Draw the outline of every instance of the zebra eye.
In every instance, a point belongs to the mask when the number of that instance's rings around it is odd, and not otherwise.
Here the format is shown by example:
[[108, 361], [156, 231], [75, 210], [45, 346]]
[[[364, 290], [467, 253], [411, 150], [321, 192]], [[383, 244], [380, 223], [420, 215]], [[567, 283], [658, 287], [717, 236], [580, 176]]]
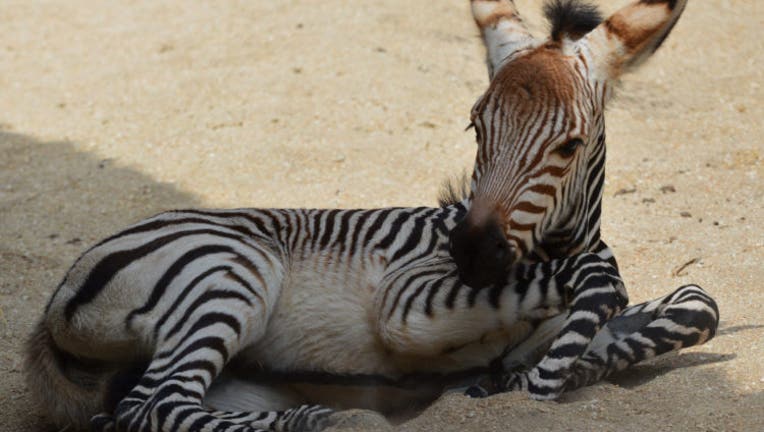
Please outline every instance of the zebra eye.
[[573, 156], [575, 152], [578, 147], [584, 144], [583, 140], [579, 138], [574, 138], [569, 140], [563, 144], [558, 147], [555, 151], [561, 156], [565, 158], [568, 158]]

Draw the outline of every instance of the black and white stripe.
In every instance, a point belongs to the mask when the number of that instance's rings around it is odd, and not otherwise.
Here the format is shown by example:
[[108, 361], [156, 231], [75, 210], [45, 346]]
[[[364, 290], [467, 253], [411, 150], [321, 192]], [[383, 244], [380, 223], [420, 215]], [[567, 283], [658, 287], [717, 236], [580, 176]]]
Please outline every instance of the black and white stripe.
[[[593, 382], [614, 371], [673, 347], [698, 344], [712, 337], [717, 318], [712, 300], [698, 288], [619, 313], [627, 301], [609, 251], [603, 244], [601, 250], [543, 262], [518, 264], [504, 282], [479, 289], [461, 283], [448, 250], [449, 232], [468, 210], [465, 201], [442, 208], [399, 208], [372, 210], [183, 210], [160, 214], [107, 239], [87, 251], [72, 268], [47, 307], [46, 322], [55, 341], [66, 336], [93, 337], [93, 330], [108, 335], [111, 341], [88, 340], [90, 349], [64, 342], [56, 348], [71, 355], [103, 360], [116, 371], [101, 388], [114, 403], [92, 421], [99, 430], [151, 431], [240, 430], [310, 430], [327, 425], [331, 410], [310, 405], [285, 411], [239, 412], [213, 411], [204, 407], [205, 394], [233, 357], [247, 364], [248, 348], [257, 345], [272, 325], [279, 295], [291, 273], [307, 267], [324, 284], [344, 284], [354, 272], [376, 275], [374, 312], [384, 349], [432, 358], [457, 355], [489, 332], [527, 325], [524, 335], [504, 347], [505, 364], [526, 353], [526, 346], [544, 345], [545, 358], [528, 373], [490, 372], [493, 356], [477, 360], [458, 360], [443, 372], [428, 370], [425, 363], [417, 369], [424, 374], [435, 372], [445, 387], [455, 376], [491, 374], [495, 383], [487, 391], [525, 389], [535, 395], [559, 394], [559, 390]], [[403, 369], [396, 373], [380, 370], [377, 376], [386, 387], [420, 378]], [[333, 344], [359, 342], [323, 333], [325, 323], [306, 323], [304, 330]], [[625, 335], [618, 323], [626, 316], [651, 313], [654, 318]], [[350, 369], [320, 371], [363, 384], [368, 374]], [[556, 319], [555, 331], [543, 337], [534, 330]], [[125, 363], [144, 364], [130, 379], [123, 371]], [[567, 354], [579, 349], [587, 352], [579, 361]], [[331, 395], [307, 402], [331, 404]], [[125, 361], [115, 361], [114, 354], [126, 356]], [[310, 371], [295, 369], [296, 377]], [[600, 322], [613, 323], [601, 331]], [[683, 312], [692, 322], [680, 321]], [[553, 343], [548, 335], [561, 334]], [[564, 324], [558, 317], [570, 313]], [[280, 365], [263, 365], [278, 371]], [[704, 337], [688, 337], [689, 331]], [[355, 316], [359, 323], [368, 317]]]
[[[104, 240], [85, 252], [73, 265], [51, 299], [28, 347], [27, 378], [33, 394], [61, 426], [121, 431], [318, 431], [332, 422], [332, 409], [356, 406], [386, 410], [437, 397], [444, 389], [469, 387], [471, 396], [520, 389], [539, 399], [549, 399], [651, 357], [710, 340], [718, 325], [718, 310], [712, 298], [697, 286], [685, 286], [667, 296], [631, 308], [613, 254], [599, 236], [605, 158], [604, 103], [611, 91], [609, 82], [591, 78], [595, 45], [570, 46], [563, 35], [582, 29], [557, 20], [557, 39], [541, 45], [531, 42], [512, 4], [502, 0], [472, 0], [474, 16], [490, 49], [492, 84], [472, 112], [479, 145], [469, 198], [438, 208], [177, 210], [154, 216]], [[669, 22], [672, 26], [685, 2], [671, 2]], [[641, 1], [635, 7], [655, 8], [666, 2]]]

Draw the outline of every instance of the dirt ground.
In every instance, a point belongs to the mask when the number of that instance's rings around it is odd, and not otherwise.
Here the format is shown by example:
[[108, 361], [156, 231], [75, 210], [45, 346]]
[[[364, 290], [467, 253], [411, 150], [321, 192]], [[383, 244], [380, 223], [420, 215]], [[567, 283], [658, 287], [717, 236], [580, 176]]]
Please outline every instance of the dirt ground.
[[[138, 219], [169, 208], [266, 206], [359, 207], [432, 204], [443, 179], [470, 169], [475, 147], [472, 133], [464, 133], [470, 107], [487, 85], [482, 49], [466, 0], [349, 2], [340, 0], [228, 1], [49, 1], [5, 0], [0, 3], [0, 378], [0, 431], [47, 431], [43, 418], [30, 404], [22, 379], [22, 342], [69, 265], [89, 244]], [[633, 302], [659, 296], [684, 283], [699, 283], [717, 299], [721, 309], [720, 333], [708, 345], [638, 367], [608, 383], [571, 393], [558, 402], [534, 402], [519, 394], [505, 394], [477, 401], [451, 394], [399, 428], [408, 431], [648, 431], [764, 431], [764, 230], [764, 122], [764, 5], [758, 0], [693, 0], [670, 38], [648, 65], [626, 79], [608, 114], [608, 167], [603, 235], [616, 252]], [[380, 430], [386, 423], [369, 412], [353, 412], [339, 425], [346, 430]], [[516, 2], [538, 32], [545, 30], [538, 17], [539, 1]], [[600, 1], [608, 12], [625, 3]]]

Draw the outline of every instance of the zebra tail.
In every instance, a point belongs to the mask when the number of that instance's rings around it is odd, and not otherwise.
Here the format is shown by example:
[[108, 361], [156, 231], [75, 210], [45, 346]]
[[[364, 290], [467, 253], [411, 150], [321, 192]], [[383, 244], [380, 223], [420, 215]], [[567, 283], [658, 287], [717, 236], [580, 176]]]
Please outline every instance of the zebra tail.
[[37, 325], [27, 342], [25, 371], [27, 385], [37, 406], [43, 408], [49, 418], [57, 427], [75, 431], [88, 430], [91, 417], [103, 411], [104, 390], [110, 374], [97, 367], [93, 369], [81, 363], [73, 356], [63, 351], [57, 347], [50, 332], [43, 319]]

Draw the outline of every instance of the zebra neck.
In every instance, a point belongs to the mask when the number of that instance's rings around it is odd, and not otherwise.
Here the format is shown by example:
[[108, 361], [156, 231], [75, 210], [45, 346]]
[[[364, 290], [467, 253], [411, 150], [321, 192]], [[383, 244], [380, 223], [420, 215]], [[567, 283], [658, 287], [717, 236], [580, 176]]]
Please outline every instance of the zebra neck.
[[546, 236], [540, 244], [533, 250], [529, 256], [532, 261], [545, 261], [572, 256], [584, 252], [588, 251], [595, 245], [599, 243], [600, 235], [598, 224], [597, 228], [588, 232], [588, 235], [577, 235], [573, 231], [569, 231], [551, 234]]

